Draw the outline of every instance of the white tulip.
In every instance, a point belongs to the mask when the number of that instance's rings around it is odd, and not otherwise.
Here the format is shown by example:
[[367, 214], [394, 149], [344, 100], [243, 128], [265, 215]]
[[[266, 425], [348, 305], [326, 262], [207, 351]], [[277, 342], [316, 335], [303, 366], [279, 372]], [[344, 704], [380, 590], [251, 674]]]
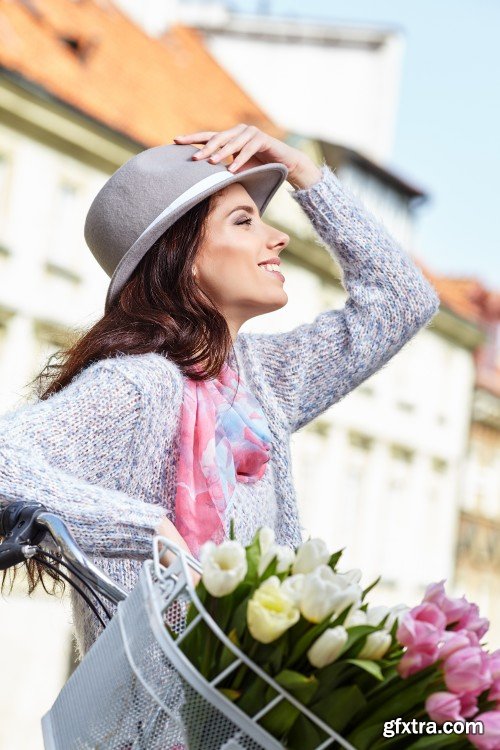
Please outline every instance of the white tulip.
[[262, 583], [254, 593], [247, 606], [247, 622], [248, 628], [253, 638], [262, 643], [267, 644], [275, 640], [296, 623], [300, 617], [299, 611], [292, 600], [286, 595], [277, 576], [271, 576]]
[[289, 598], [293, 600], [296, 606], [299, 606], [302, 595], [304, 585], [305, 575], [303, 574], [297, 574], [295, 575], [291, 575], [284, 579], [281, 585], [283, 590]]
[[264, 572], [273, 559], [277, 556], [277, 562], [276, 573], [281, 573], [287, 571], [295, 560], [295, 553], [293, 549], [283, 545], [276, 545], [274, 531], [269, 527], [262, 527], [259, 532], [260, 556], [258, 567], [258, 575], [262, 576]]
[[334, 573], [329, 566], [324, 564], [316, 567], [314, 571], [306, 575], [302, 587], [302, 594], [300, 600], [300, 609], [303, 616], [311, 622], [318, 623], [328, 616], [334, 613], [338, 615], [348, 606], [361, 603], [362, 589], [356, 584], [350, 584], [343, 578]]
[[380, 624], [384, 617], [389, 614], [389, 607], [382, 605], [377, 606], [369, 607], [366, 612], [367, 620], [367, 624], [376, 626]]
[[356, 607], [351, 609], [348, 614], [343, 623], [346, 628], [367, 624], [367, 616], [365, 611], [360, 609]]
[[390, 632], [395, 621], [398, 620], [398, 622], [409, 608], [404, 604], [399, 604], [391, 608], [381, 605], [368, 608], [367, 613], [367, 623], [373, 625], [379, 625], [385, 616], [388, 615], [386, 622], [383, 626], [383, 630]]
[[316, 538], [305, 542], [298, 548], [294, 564], [292, 570], [293, 574], [301, 573], [306, 574], [312, 572], [315, 568], [328, 562], [331, 556], [325, 542], [322, 539]]
[[378, 660], [383, 657], [391, 645], [392, 641], [391, 636], [384, 630], [380, 630], [369, 634], [363, 647], [356, 657], [360, 659]]
[[343, 626], [339, 625], [323, 632], [313, 644], [307, 652], [307, 656], [312, 666], [319, 668], [325, 667], [335, 661], [341, 653], [348, 639], [348, 635], [346, 630]]
[[401, 603], [390, 608], [390, 613], [384, 628], [389, 633], [395, 621], [397, 620], [399, 624], [405, 614], [409, 611], [410, 607], [403, 603]]
[[342, 572], [340, 571], [336, 571], [336, 574], [344, 578], [350, 583], [359, 583], [361, 579], [362, 575], [362, 570], [358, 568], [354, 568], [347, 571]]
[[273, 529], [266, 526], [264, 526], [259, 529], [258, 536], [260, 549], [260, 553], [264, 554], [274, 545], [275, 539], [275, 533]]
[[221, 597], [232, 593], [245, 577], [247, 572], [247, 566], [246, 551], [240, 543], [234, 540], [225, 540], [219, 546], [211, 541], [204, 542], [200, 550], [200, 561], [202, 565], [202, 582], [209, 593], [216, 597]]

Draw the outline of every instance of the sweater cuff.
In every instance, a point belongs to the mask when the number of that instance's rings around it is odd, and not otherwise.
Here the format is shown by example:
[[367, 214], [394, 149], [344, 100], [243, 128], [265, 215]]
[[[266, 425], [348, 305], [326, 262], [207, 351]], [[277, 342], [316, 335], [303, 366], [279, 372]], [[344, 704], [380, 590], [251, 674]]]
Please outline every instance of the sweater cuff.
[[291, 195], [302, 207], [313, 206], [316, 204], [319, 197], [325, 198], [328, 195], [331, 199], [332, 190], [341, 190], [341, 185], [340, 181], [331, 168], [324, 160], [320, 167], [321, 178], [307, 188], [295, 189], [291, 191]]

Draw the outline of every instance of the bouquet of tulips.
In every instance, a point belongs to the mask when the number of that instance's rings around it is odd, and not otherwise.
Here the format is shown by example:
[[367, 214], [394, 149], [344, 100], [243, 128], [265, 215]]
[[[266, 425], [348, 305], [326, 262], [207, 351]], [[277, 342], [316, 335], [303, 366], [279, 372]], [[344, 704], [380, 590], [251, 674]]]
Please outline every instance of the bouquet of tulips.
[[[444, 581], [428, 585], [422, 602], [411, 609], [403, 604], [392, 608], [368, 605], [367, 596], [380, 579], [362, 589], [360, 569], [338, 570], [343, 549], [331, 554], [322, 539], [309, 539], [294, 550], [276, 544], [273, 531], [264, 526], [246, 548], [232, 538], [218, 545], [208, 541], [201, 549], [202, 576], [195, 592], [204, 608], [233, 644], [305, 707], [359, 750], [386, 748], [438, 748], [494, 750], [500, 748], [500, 650], [490, 654], [480, 642], [490, 625], [473, 602], [445, 595]], [[201, 618], [178, 646], [208, 682], [226, 670], [227, 676], [217, 682], [217, 689], [249, 716], [255, 716], [272, 698], [272, 688], [243, 662], [231, 671], [227, 669], [237, 658]], [[327, 737], [291, 702], [282, 701], [260, 718], [258, 723], [288, 749], [313, 750]], [[193, 603], [187, 615], [188, 624], [197, 614]], [[336, 742], [328, 748], [340, 748]]]

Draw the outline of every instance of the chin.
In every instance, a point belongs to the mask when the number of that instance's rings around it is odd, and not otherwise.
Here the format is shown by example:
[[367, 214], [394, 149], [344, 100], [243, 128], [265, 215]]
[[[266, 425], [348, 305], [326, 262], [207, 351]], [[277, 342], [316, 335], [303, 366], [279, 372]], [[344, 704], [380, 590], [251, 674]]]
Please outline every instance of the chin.
[[264, 312], [272, 312], [282, 308], [288, 303], [288, 296], [284, 290], [280, 296], [268, 304], [266, 311]]

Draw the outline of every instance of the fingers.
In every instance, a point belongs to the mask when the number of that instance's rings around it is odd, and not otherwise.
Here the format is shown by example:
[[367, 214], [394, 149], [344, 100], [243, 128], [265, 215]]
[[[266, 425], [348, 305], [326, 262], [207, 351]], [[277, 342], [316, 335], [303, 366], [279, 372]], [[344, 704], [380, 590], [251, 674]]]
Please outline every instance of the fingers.
[[[203, 142], [206, 144], [191, 157], [194, 159], [201, 159], [209, 157], [210, 161], [216, 163], [229, 155], [239, 151], [253, 138], [258, 135], [262, 135], [261, 131], [255, 126], [249, 126], [242, 123], [231, 128], [221, 132], [205, 131], [177, 136], [173, 140], [180, 143]], [[246, 157], [244, 161], [239, 160], [239, 166], [252, 155], [247, 149], [245, 153]], [[213, 153], [219, 149], [218, 154]]]
[[219, 148], [223, 146], [236, 135], [243, 133], [247, 130], [247, 126], [240, 125], [230, 130], [215, 134], [212, 138], [210, 138], [204, 147], [192, 156], [196, 159], [207, 158]]
[[248, 127], [236, 137], [231, 140], [216, 153], [209, 157], [211, 162], [217, 162], [224, 158], [241, 150], [255, 137], [259, 131], [253, 127]]
[[244, 146], [228, 167], [229, 171], [234, 171], [238, 169], [248, 161], [254, 154], [258, 152], [263, 143], [263, 142], [259, 132]]

